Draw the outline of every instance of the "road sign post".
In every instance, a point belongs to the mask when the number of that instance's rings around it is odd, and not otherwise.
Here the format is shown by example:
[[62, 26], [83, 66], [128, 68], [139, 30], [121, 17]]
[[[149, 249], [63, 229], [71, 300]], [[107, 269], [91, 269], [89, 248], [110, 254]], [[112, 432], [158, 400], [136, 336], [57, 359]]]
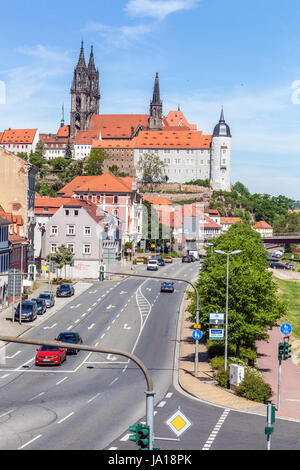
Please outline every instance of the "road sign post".
[[291, 344], [289, 344], [289, 336], [287, 335], [290, 335], [292, 331], [292, 327], [289, 323], [285, 323], [281, 325], [280, 330], [281, 334], [284, 335], [283, 341], [281, 341], [278, 345], [278, 359], [279, 363], [278, 374], [278, 382], [277, 405], [277, 410], [280, 411], [281, 388], [281, 382], [282, 364], [282, 360], [285, 360], [291, 357]]

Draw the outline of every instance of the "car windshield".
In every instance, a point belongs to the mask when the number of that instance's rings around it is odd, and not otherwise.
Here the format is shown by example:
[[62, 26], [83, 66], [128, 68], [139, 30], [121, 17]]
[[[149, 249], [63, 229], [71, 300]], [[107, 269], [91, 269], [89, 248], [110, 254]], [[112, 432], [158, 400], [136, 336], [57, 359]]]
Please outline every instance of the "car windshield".
[[149, 261], [149, 264], [157, 264], [156, 261]]
[[[22, 303], [22, 313], [28, 313], [32, 312], [33, 308], [33, 304], [28, 304]], [[20, 305], [18, 305], [17, 310], [18, 312], [20, 309]]]
[[58, 336], [58, 340], [62, 342], [68, 342], [75, 343], [76, 341], [76, 335], [72, 334], [64, 333], [66, 334], [61, 334]]
[[58, 351], [59, 349], [59, 347], [55, 346], [48, 346], [44, 345], [46, 346], [41, 346], [40, 351]]
[[43, 304], [43, 300], [41, 299], [33, 299], [38, 305], [42, 305]]
[[70, 286], [66, 284], [65, 285], [63, 284], [61, 285], [60, 285], [59, 289], [64, 290], [69, 290], [70, 288]]
[[51, 294], [40, 294], [39, 298], [40, 297], [42, 299], [51, 299]]

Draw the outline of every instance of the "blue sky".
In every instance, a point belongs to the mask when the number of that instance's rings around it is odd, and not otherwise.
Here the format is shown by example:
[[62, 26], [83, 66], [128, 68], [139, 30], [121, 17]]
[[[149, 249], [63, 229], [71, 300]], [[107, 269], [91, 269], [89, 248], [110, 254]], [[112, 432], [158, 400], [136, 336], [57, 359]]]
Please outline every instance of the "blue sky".
[[[282, 194], [300, 200], [300, 60], [299, 52], [300, 32], [299, 26], [300, 6], [299, 0], [289, 0], [288, 5], [278, 0], [227, 0], [101, 0], [88, 2], [31, 0], [27, 2], [12, 0], [1, 6], [2, 16], [0, 50], [0, 130], [10, 127], [20, 128], [38, 127], [41, 132], [55, 132], [60, 122], [61, 106], [65, 105], [66, 122], [69, 122], [70, 100], [69, 91], [82, 40], [88, 57], [90, 46], [94, 45], [95, 62], [100, 72], [101, 100], [100, 113], [148, 113], [155, 73], [159, 71], [161, 91], [165, 113], [179, 105], [189, 121], [205, 133], [211, 133], [219, 117], [222, 104], [233, 135], [232, 182], [241, 181], [254, 193]], [[3, 83], [7, 92], [3, 100]]]

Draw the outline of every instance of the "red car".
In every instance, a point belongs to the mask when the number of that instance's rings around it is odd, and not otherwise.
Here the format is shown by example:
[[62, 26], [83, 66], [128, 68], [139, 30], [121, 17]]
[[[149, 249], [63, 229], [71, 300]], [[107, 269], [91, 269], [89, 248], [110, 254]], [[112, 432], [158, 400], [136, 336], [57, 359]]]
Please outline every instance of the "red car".
[[37, 351], [35, 362], [36, 366], [41, 365], [61, 365], [66, 359], [66, 349], [60, 348], [56, 346], [41, 346]]

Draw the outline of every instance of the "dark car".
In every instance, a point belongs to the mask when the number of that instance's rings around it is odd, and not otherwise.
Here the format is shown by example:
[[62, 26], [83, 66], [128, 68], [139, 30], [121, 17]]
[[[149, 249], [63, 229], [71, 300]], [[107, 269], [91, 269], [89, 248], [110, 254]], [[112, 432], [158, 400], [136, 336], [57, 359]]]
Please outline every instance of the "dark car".
[[37, 303], [37, 314], [40, 315], [44, 314], [45, 313], [47, 308], [45, 300], [40, 298], [36, 298], [34, 299], [30, 299]]
[[36, 319], [37, 317], [37, 304], [35, 301], [31, 300], [29, 301], [23, 301], [21, 304], [19, 303], [15, 311], [15, 321], [20, 320], [20, 312], [21, 314], [21, 321], [32, 321]]
[[73, 296], [74, 294], [74, 288], [72, 284], [62, 284], [57, 288], [56, 292], [56, 296], [59, 297], [66, 297]]
[[196, 257], [195, 259], [194, 255], [190, 254], [186, 255], [190, 257], [192, 262], [196, 261]]
[[161, 266], [165, 266], [165, 262], [162, 258], [158, 258], [156, 259], [160, 267]]
[[[61, 333], [60, 333], [56, 339], [56, 340], [64, 343], [81, 344], [83, 343], [82, 339], [79, 334], [80, 333], [74, 332], [63, 332]], [[70, 349], [68, 347], [67, 352], [67, 354], [76, 354], [78, 353], [78, 349], [74, 348]]]
[[270, 263], [270, 268], [279, 269], [287, 269], [285, 265], [285, 264], [278, 262], [274, 262]]
[[183, 263], [191, 263], [192, 261], [190, 256], [186, 255], [184, 257], [183, 255], [182, 262]]
[[171, 292], [173, 293], [175, 288], [174, 286], [174, 282], [169, 281], [165, 281], [161, 283], [160, 292]]
[[46, 304], [46, 307], [49, 308], [53, 306], [54, 306], [55, 302], [54, 295], [50, 292], [44, 292], [39, 295], [39, 298], [45, 300]]
[[286, 269], [295, 271], [295, 269], [296, 269], [294, 264], [287, 262], [285, 265], [285, 267]]

